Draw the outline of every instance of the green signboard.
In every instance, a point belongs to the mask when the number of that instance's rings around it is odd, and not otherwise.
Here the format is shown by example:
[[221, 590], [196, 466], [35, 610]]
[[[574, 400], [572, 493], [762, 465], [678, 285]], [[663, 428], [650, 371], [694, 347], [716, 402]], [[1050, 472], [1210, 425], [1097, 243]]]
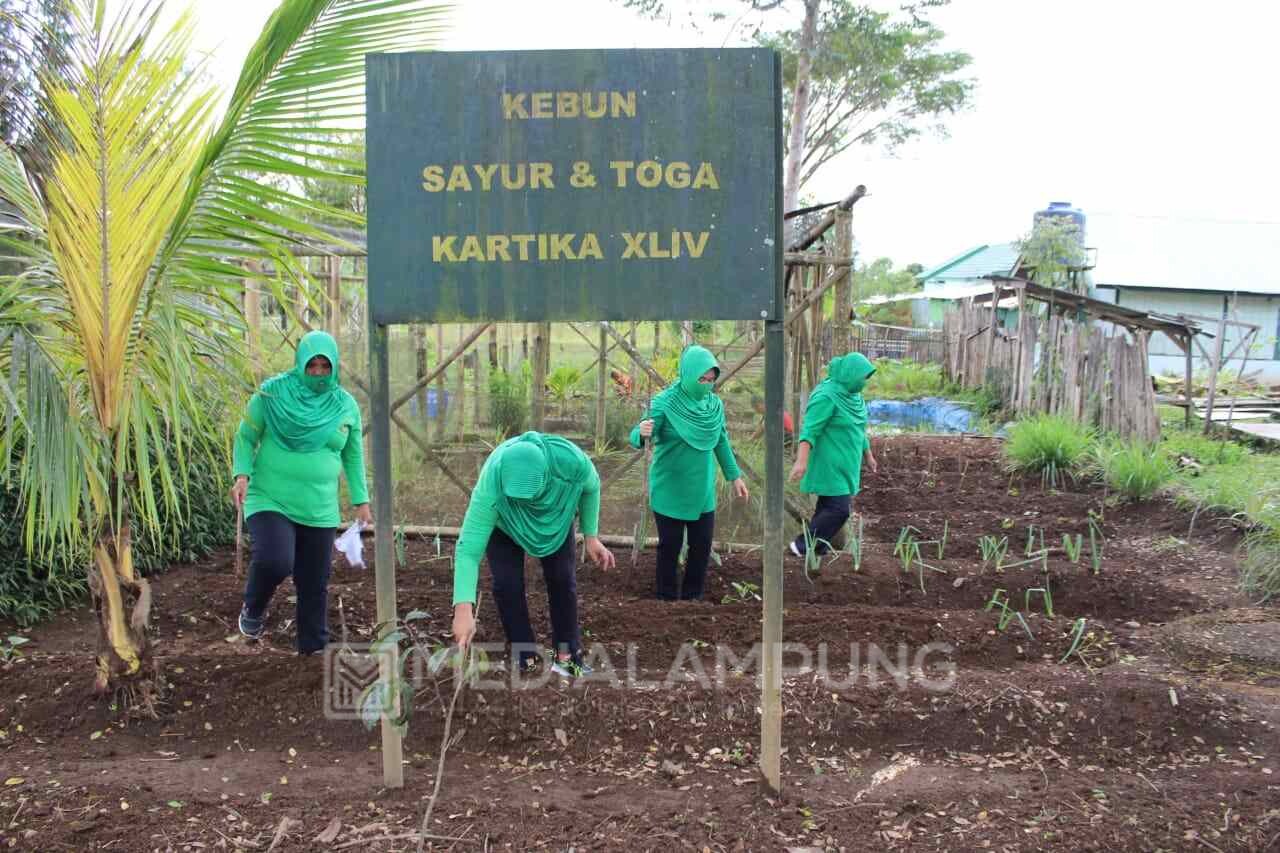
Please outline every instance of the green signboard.
[[781, 145], [778, 55], [765, 49], [668, 49], [373, 54], [367, 59], [369, 311], [373, 324], [465, 320], [780, 319], [775, 284], [781, 265], [779, 171]]

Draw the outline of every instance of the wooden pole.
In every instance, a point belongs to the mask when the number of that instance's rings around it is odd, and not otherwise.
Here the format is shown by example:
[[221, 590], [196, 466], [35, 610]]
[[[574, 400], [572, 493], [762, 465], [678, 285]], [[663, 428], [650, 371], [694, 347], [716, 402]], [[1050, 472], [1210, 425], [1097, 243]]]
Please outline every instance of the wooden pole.
[[536, 325], [533, 347], [532, 405], [531, 409], [532, 429], [540, 432], [545, 429], [546, 405], [547, 352], [549, 344], [550, 323], [541, 323]]
[[[784, 488], [783, 427], [785, 366], [784, 362], [785, 272], [782, 256], [784, 239], [781, 169], [775, 169], [774, 244], [775, 255], [772, 316], [765, 316], [766, 482], [763, 543], [761, 733], [760, 768], [767, 784], [775, 791], [781, 790], [781, 735], [782, 727], [781, 678], [783, 624], [783, 516]], [[781, 62], [774, 60], [774, 115], [781, 117]], [[781, 121], [777, 120], [774, 127], [775, 163], [782, 163], [782, 142]]]
[[607, 321], [600, 321], [600, 328], [613, 338], [632, 360], [633, 366], [644, 370], [650, 379], [655, 383], [655, 387], [660, 389], [666, 385], [665, 381], [652, 365], [635, 349], [634, 345], [630, 342]]
[[421, 389], [418, 395], [419, 417], [424, 424], [428, 424], [428, 399], [423, 380], [428, 375], [428, 359], [426, 326], [422, 324], [414, 324], [410, 328], [415, 350], [415, 375], [416, 383], [415, 388]]
[[[377, 620], [385, 632], [392, 631], [398, 616], [395, 571], [393, 519], [394, 515], [391, 457], [388, 326], [376, 325], [370, 329], [369, 339], [371, 383], [370, 402], [372, 427], [372, 452], [374, 472], [375, 546], [375, 588]], [[400, 731], [392, 720], [400, 715], [398, 695], [392, 697], [392, 707], [384, 709], [381, 718], [381, 739], [384, 785], [391, 788], [403, 787], [403, 751]], [[387, 655], [379, 655], [380, 677], [389, 684], [395, 673], [395, 662]]]
[[1185, 358], [1184, 391], [1186, 406], [1184, 412], [1184, 428], [1189, 430], [1191, 425], [1193, 406], [1193, 351], [1192, 334], [1188, 333], [1185, 337], [1183, 349]]
[[1228, 308], [1227, 303], [1229, 297], [1224, 297], [1221, 318], [1219, 324], [1213, 359], [1210, 365], [1210, 375], [1206, 401], [1205, 422], [1203, 433], [1209, 435], [1212, 429], [1212, 418], [1217, 387], [1217, 380], [1221, 365], [1226, 333]]
[[[496, 367], [496, 356], [490, 361], [486, 363], [481, 360], [477, 351], [474, 361], [473, 380], [473, 390], [474, 410], [473, 425], [478, 428], [485, 421], [485, 415], [482, 405], [485, 390], [487, 386], [485, 379], [488, 372]], [[494, 352], [493, 347], [495, 338], [490, 336], [490, 353]]]
[[[463, 356], [457, 363], [455, 389], [455, 399], [450, 407], [456, 409], [456, 431], [457, 441], [461, 444], [465, 438], [466, 408], [465, 404], [466, 384], [466, 366], [467, 356], [465, 352]], [[460, 341], [464, 338], [464, 327], [459, 323], [458, 328], [458, 337]]]
[[341, 265], [342, 261], [341, 257], [331, 255], [328, 259], [328, 270], [329, 276], [327, 292], [326, 309], [327, 331], [335, 340], [339, 340], [340, 323], [341, 287]]
[[606, 398], [609, 380], [607, 359], [608, 347], [608, 341], [607, 332], [601, 327], [598, 331], [599, 340], [598, 347], [599, 354], [597, 378], [597, 393], [595, 417], [595, 444], [597, 453], [602, 452], [605, 446], [606, 430]]
[[[845, 275], [836, 283], [832, 326], [833, 338], [833, 355], [842, 355], [850, 351], [852, 344], [852, 324], [851, 315], [853, 303], [852, 275]], [[849, 259], [852, 255], [852, 215], [850, 210], [838, 207], [834, 218], [834, 244], [831, 253], [839, 258]]]
[[[442, 442], [445, 437], [447, 408], [445, 396], [446, 392], [446, 371], [442, 370], [438, 372], [436, 387], [436, 416], [433, 433], [436, 443]], [[445, 324], [436, 324], [435, 329], [436, 333], [435, 337], [437, 365], [442, 365], [444, 361], [444, 346], [443, 342], [445, 331]]]
[[[261, 294], [256, 276], [252, 275], [244, 279], [244, 311], [247, 343], [251, 365], [255, 379], [260, 379], [264, 370], [260, 333], [261, 325]], [[256, 261], [248, 261], [251, 272], [261, 274], [261, 264]]]

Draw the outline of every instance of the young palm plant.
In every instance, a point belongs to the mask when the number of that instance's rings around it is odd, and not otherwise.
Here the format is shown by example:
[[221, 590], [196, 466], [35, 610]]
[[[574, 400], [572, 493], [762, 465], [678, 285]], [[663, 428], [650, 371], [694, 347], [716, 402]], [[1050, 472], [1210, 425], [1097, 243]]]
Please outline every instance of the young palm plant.
[[306, 155], [308, 144], [362, 114], [364, 53], [428, 44], [441, 9], [412, 0], [282, 0], [249, 54], [223, 117], [214, 117], [215, 94], [187, 63], [193, 25], [188, 15], [166, 30], [158, 25], [161, 2], [142, 3], [110, 16], [104, 0], [72, 0], [75, 39], [68, 69], [45, 81], [49, 172], [38, 182], [14, 149], [0, 145], [0, 246], [19, 271], [0, 277], [0, 392], [12, 416], [0, 421], [0, 448], [16, 457], [5, 475], [15, 477], [24, 497], [27, 547], [35, 552], [87, 544], [91, 552], [88, 576], [98, 623], [95, 687], [100, 694], [123, 692], [127, 703], [151, 711], [156, 681], [146, 633], [152, 595], [133, 562], [134, 536], [159, 534], [163, 512], [182, 513], [187, 464], [220, 433], [225, 403], [243, 396], [248, 378], [239, 301], [249, 260], [271, 263], [263, 282], [287, 305], [286, 285], [310, 299], [311, 285], [293, 253], [301, 243], [334, 240], [314, 222], [324, 215], [361, 227], [362, 218], [304, 198], [296, 189], [305, 178], [361, 183], [364, 164], [329, 154], [318, 160]]

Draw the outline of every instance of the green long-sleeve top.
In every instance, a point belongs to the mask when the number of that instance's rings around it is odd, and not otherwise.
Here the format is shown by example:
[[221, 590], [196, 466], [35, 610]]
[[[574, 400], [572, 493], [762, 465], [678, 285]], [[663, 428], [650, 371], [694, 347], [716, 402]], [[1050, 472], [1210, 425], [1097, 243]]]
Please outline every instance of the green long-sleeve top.
[[336, 527], [341, 519], [338, 498], [338, 472], [345, 473], [352, 504], [357, 505], [369, 502], [363, 454], [361, 414], [357, 402], [343, 390], [345, 402], [343, 416], [320, 448], [306, 452], [287, 449], [268, 425], [265, 402], [259, 392], [251, 398], [236, 434], [233, 451], [233, 474], [250, 478], [244, 509], [246, 517], [265, 511], [279, 512], [299, 525], [311, 527]]
[[[653, 511], [669, 517], [689, 521], [697, 520], [701, 515], [716, 510], [716, 463], [729, 482], [741, 477], [727, 432], [723, 427], [713, 451], [698, 450], [683, 440], [671, 425], [662, 416], [654, 419], [653, 442], [653, 458], [649, 473], [650, 501]], [[638, 424], [631, 432], [630, 441], [633, 447], [643, 447]]]
[[[465, 514], [454, 557], [454, 604], [475, 602], [480, 561], [495, 527], [503, 532], [534, 558], [553, 554], [563, 544], [576, 514], [584, 537], [598, 535], [600, 500], [600, 478], [589, 457], [573, 443], [559, 436], [527, 433], [503, 442], [489, 456], [482, 467]], [[545, 482], [540, 492], [528, 501], [514, 500], [504, 496], [502, 478], [503, 458], [516, 443], [533, 441], [545, 450]]]
[[876, 369], [860, 352], [834, 358], [829, 367], [829, 378], [816, 387], [806, 406], [799, 442], [808, 443], [811, 448], [808, 465], [801, 483], [801, 491], [822, 496], [856, 495], [859, 491], [863, 456], [871, 445], [866, 430], [866, 408], [861, 391]]

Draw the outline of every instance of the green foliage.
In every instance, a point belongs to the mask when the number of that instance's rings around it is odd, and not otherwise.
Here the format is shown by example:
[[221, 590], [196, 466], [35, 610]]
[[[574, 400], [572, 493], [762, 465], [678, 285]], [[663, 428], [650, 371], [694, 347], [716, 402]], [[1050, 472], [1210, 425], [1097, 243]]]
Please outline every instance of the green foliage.
[[[65, 545], [52, 552], [26, 555], [20, 490], [0, 484], [0, 619], [10, 619], [25, 627], [50, 617], [55, 611], [80, 603], [87, 593], [88, 549], [84, 546]], [[235, 515], [226, 497], [227, 476], [219, 455], [206, 454], [188, 461], [186, 486], [182, 489], [184, 503], [175, 511], [161, 504], [158, 531], [140, 527], [134, 545], [134, 562], [145, 575], [155, 575], [174, 563], [193, 562], [234, 541]]]
[[[1079, 228], [1075, 223], [1063, 217], [1049, 217], [1036, 222], [1032, 232], [1018, 241], [1018, 247], [1024, 262], [1031, 270], [1031, 279], [1042, 286], [1069, 289], [1073, 283], [1071, 270], [1083, 267], [1085, 258]], [[1081, 289], [1085, 281], [1080, 277], [1076, 289]]]
[[1266, 602], [1280, 595], [1280, 532], [1270, 528], [1260, 527], [1249, 534], [1245, 541], [1245, 553], [1242, 568], [1241, 587], [1246, 594], [1259, 602]]
[[583, 373], [580, 369], [566, 365], [562, 365], [555, 368], [547, 378], [546, 383], [547, 388], [552, 397], [561, 406], [561, 415], [564, 416], [564, 408], [578, 383], [583, 379]]
[[[916, 276], [916, 265], [895, 270], [891, 258], [879, 258], [873, 262], [855, 270], [853, 291], [859, 300], [865, 300], [880, 296], [895, 296], [920, 290], [920, 284]], [[905, 326], [911, 324], [911, 301], [905, 300], [875, 305], [860, 304], [854, 308], [858, 319], [871, 323]], [[834, 305], [834, 294], [830, 295], [828, 302]]]
[[1089, 428], [1070, 419], [1051, 415], [1039, 415], [1019, 422], [1012, 427], [1004, 450], [1008, 468], [1022, 473], [1039, 474], [1046, 485], [1056, 487], [1064, 476], [1074, 476], [1086, 462], [1093, 442], [1093, 435]]
[[527, 371], [509, 373], [500, 369], [493, 369], [489, 375], [489, 414], [491, 426], [504, 438], [520, 434], [527, 429], [529, 414], [529, 384]]
[[1169, 484], [1174, 474], [1174, 467], [1168, 456], [1145, 442], [1137, 441], [1106, 440], [1098, 443], [1093, 450], [1093, 463], [1100, 477], [1110, 489], [1134, 500], [1144, 501], [1152, 498]]
[[604, 438], [606, 447], [601, 449], [617, 450], [629, 446], [630, 434], [632, 429], [638, 421], [640, 414], [636, 405], [624, 399], [611, 398], [606, 401], [605, 412], [605, 433]]
[[912, 361], [883, 358], [875, 361], [876, 372], [869, 380], [865, 395], [879, 399], [909, 400], [927, 396], [943, 396], [948, 392], [940, 364], [923, 364]]

